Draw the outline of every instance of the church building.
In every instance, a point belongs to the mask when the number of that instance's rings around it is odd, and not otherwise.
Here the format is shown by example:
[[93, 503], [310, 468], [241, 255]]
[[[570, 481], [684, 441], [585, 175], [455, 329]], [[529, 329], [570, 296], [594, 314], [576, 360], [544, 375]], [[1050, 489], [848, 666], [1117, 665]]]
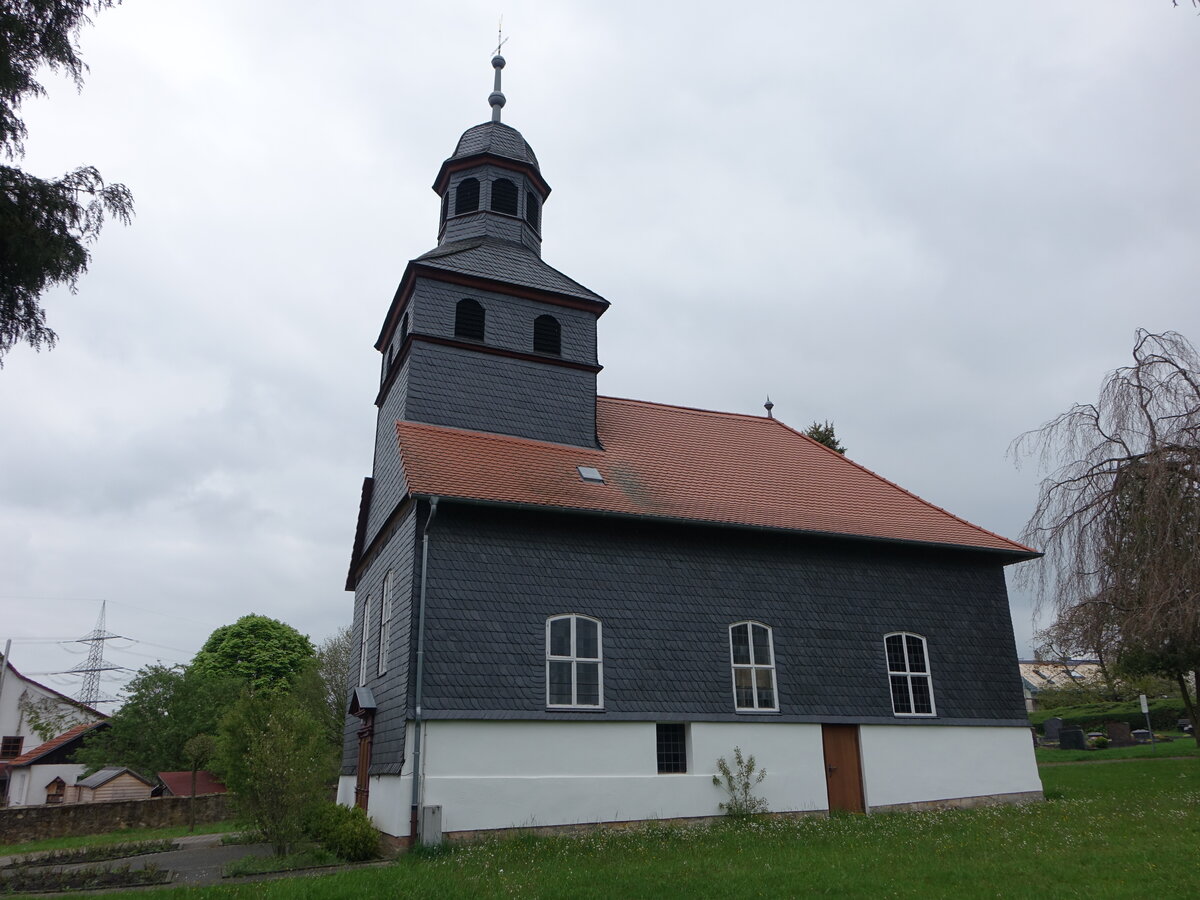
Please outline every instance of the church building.
[[496, 56], [491, 120], [465, 131], [433, 182], [441, 201], [437, 247], [408, 263], [374, 346], [382, 354], [374, 466], [364, 484], [347, 585], [354, 593], [354, 658], [339, 801], [364, 807], [379, 830], [402, 841], [515, 828], [716, 816], [726, 795], [711, 781], [719, 759], [752, 754], [769, 773], [756, 790], [772, 812], [858, 811], [1040, 799], [1002, 569], [1039, 554], [937, 508], [775, 419], [598, 396], [597, 322], [610, 303], [541, 260], [543, 209], [551, 191], [530, 145], [501, 119], [503, 57]]

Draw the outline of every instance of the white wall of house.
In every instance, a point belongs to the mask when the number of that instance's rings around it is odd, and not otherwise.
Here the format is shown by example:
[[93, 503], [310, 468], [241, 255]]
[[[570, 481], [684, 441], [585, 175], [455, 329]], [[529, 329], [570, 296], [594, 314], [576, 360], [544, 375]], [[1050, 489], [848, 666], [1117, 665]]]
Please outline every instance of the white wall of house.
[[45, 804], [46, 799], [46, 786], [58, 776], [69, 786], [74, 785], [85, 769], [82, 764], [59, 764], [57, 765], [38, 765], [24, 766], [10, 770], [10, 781], [8, 795], [9, 806], [28, 806]]
[[100, 715], [81, 710], [72, 705], [68, 698], [22, 675], [4, 661], [5, 672], [0, 691], [0, 736], [19, 736], [25, 738], [21, 752], [28, 752], [43, 743], [43, 739], [35, 734], [21, 708], [21, 699], [24, 695], [31, 703], [48, 699], [61, 704], [62, 709], [70, 709], [72, 724], [99, 719]]
[[861, 728], [860, 742], [867, 804], [873, 807], [933, 801], [1042, 791], [1033, 751], [1030, 733], [1027, 728], [871, 726]]
[[[442, 827], [445, 832], [718, 815], [724, 793], [711, 783], [718, 756], [731, 762], [735, 745], [769, 772], [757, 791], [774, 811], [823, 811], [828, 807], [820, 725], [771, 722], [693, 723], [688, 727], [688, 773], [658, 774], [655, 723], [648, 722], [427, 721], [423, 752], [424, 804], [443, 806]], [[932, 726], [862, 726], [860, 736], [866, 802], [875, 806], [1041, 791], [1027, 730], [1019, 728]], [[401, 837], [408, 834], [411, 787], [410, 767], [403, 776], [372, 777], [368, 811], [379, 830]], [[354, 777], [342, 777], [338, 801], [353, 804]]]

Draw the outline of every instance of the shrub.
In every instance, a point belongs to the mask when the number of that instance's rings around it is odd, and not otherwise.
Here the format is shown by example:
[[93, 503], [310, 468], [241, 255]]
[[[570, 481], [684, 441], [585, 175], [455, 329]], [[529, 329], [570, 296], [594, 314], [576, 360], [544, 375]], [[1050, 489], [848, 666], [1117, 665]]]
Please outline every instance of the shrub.
[[346, 861], [360, 861], [375, 858], [380, 855], [380, 839], [378, 833], [363, 810], [357, 807], [348, 807], [330, 802], [323, 802], [314, 808], [305, 830], [315, 840], [327, 850]]
[[763, 781], [767, 774], [765, 769], [758, 769], [754, 756], [743, 757], [740, 747], [734, 747], [734, 765], [732, 769], [724, 757], [717, 759], [718, 774], [712, 777], [713, 785], [724, 788], [728, 796], [728, 801], [719, 804], [719, 808], [730, 816], [741, 817], [768, 811], [768, 805], [766, 800], [753, 794], [754, 788]]
[[1091, 747], [1098, 750], [1106, 749], [1109, 745], [1109, 738], [1102, 736], [1097, 736], [1089, 740]]
[[[1093, 703], [1077, 706], [1040, 710], [1030, 714], [1030, 722], [1041, 730], [1046, 719], [1057, 716], [1063, 719], [1063, 727], [1078, 727], [1085, 731], [1103, 731], [1107, 722], [1113, 721], [1127, 723], [1131, 729], [1144, 728], [1146, 724], [1145, 714], [1141, 713], [1139, 700], [1125, 702], [1113, 702]], [[1177, 698], [1151, 700], [1149, 704], [1152, 729], [1158, 730], [1174, 730], [1178, 719], [1187, 716], [1182, 700]]]

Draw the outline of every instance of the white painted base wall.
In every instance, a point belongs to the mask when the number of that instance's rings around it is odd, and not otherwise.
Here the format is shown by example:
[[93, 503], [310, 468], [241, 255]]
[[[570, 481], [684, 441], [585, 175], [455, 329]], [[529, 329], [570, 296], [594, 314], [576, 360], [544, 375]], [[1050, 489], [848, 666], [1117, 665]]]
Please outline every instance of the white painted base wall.
[[[718, 756], [731, 761], [735, 745], [769, 772], [756, 793], [767, 799], [771, 811], [823, 811], [828, 808], [820, 725], [771, 722], [693, 723], [688, 727], [688, 774], [657, 774], [655, 723], [609, 722], [426, 721], [423, 755], [425, 805], [442, 805], [442, 830], [447, 832], [718, 815], [724, 792], [711, 783]], [[866, 725], [859, 729], [865, 791], [868, 807], [1041, 791], [1027, 728]], [[377, 828], [389, 835], [408, 836], [411, 798], [411, 742], [405, 774], [370, 778], [369, 813]], [[338, 802], [353, 804], [354, 776], [342, 777]]]
[[57, 777], [61, 777], [67, 786], [73, 785], [82, 774], [85, 767], [81, 764], [58, 764], [56, 765], [33, 765], [10, 770], [10, 781], [8, 791], [8, 804], [13, 807], [46, 804], [46, 787]]

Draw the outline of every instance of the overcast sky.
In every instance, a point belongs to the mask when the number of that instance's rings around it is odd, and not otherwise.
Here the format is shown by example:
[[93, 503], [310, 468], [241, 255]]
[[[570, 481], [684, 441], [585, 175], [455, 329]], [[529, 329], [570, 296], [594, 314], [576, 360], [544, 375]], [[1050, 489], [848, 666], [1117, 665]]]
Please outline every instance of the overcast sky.
[[[506, 3], [505, 122], [523, 131], [554, 190], [544, 212], [544, 258], [613, 303], [599, 325], [603, 394], [756, 414], [769, 392], [777, 417], [799, 428], [830, 418], [855, 461], [982, 526], [1016, 538], [1035, 503], [1038, 473], [1005, 457], [1010, 439], [1095, 394], [1104, 374], [1129, 360], [1135, 327], [1177, 330], [1200, 342], [1200, 103], [1200, 18], [1189, 4], [1011, 0], [1007, 3]], [[0, 373], [0, 601], [17, 668], [39, 674], [78, 666], [85, 646], [57, 643], [86, 635], [106, 598], [110, 631], [108, 660], [133, 669], [153, 661], [186, 662], [212, 630], [251, 611], [283, 619], [319, 642], [351, 619], [352, 595], [343, 591], [362, 477], [370, 473], [379, 359], [372, 345], [407, 260], [435, 246], [439, 202], [429, 185], [463, 130], [488, 118], [498, 6], [482, 3], [348, 3], [128, 0], [82, 33], [86, 86], [48, 75], [49, 97], [26, 103], [27, 170], [48, 177], [87, 163], [133, 190], [138, 214], [130, 227], [107, 226], [77, 294], [57, 289], [43, 299], [61, 344], [49, 354], [16, 349]], [[1033, 627], [1029, 596], [1013, 591], [1014, 631], [1023, 654]], [[42, 680], [74, 695], [80, 680], [47, 674]]]

